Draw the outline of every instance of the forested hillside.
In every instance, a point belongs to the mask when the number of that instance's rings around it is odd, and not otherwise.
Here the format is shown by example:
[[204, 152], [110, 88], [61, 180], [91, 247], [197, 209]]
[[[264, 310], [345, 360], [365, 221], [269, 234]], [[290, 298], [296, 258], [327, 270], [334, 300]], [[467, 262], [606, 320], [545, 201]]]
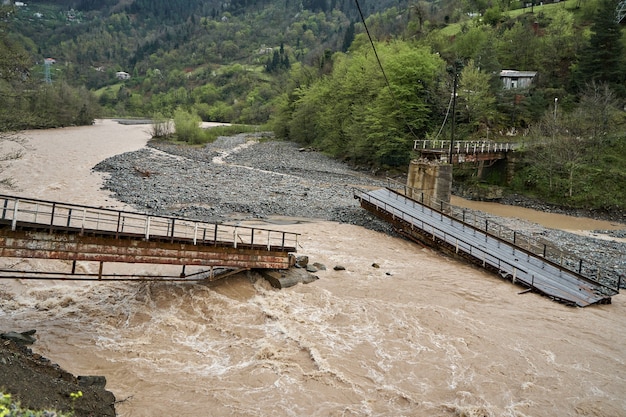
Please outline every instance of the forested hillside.
[[[1, 6], [0, 25], [0, 92], [5, 102], [0, 117], [4, 128], [44, 127], [88, 122], [97, 116], [177, 117], [269, 126], [279, 135], [369, 168], [403, 168], [411, 157], [413, 139], [450, 137], [450, 97], [456, 78], [458, 90], [455, 118], [457, 139], [497, 139], [504, 137], [537, 142], [535, 161], [515, 183], [520, 190], [580, 205], [592, 204], [585, 177], [590, 155], [598, 161], [609, 146], [617, 146], [624, 141], [615, 139], [624, 128], [624, 105], [626, 101], [626, 36], [614, 17], [618, 0], [573, 0], [524, 8], [518, 1], [334, 0], [58, 0], [33, 2], [17, 7]], [[507, 69], [537, 73], [529, 88], [504, 89], [499, 71]], [[588, 149], [595, 150], [574, 155], [561, 148]], [[610, 181], [626, 181], [619, 169]], [[539, 158], [548, 152], [555, 158]]]
[[[93, 90], [109, 86], [97, 92], [106, 114], [148, 115], [155, 112], [170, 114], [179, 106], [197, 104], [197, 110], [204, 119], [231, 121], [237, 119], [251, 123], [261, 123], [269, 117], [268, 99], [275, 95], [274, 78], [267, 73], [290, 67], [290, 62], [300, 61], [310, 63], [324, 55], [324, 50], [336, 51], [344, 42], [344, 36], [356, 11], [348, 1], [331, 3], [316, 1], [301, 2], [265, 1], [141, 0], [113, 2], [73, 1], [32, 2], [28, 7], [17, 7], [9, 23], [14, 38], [25, 46], [35, 63], [34, 73], [43, 79], [43, 59], [50, 57], [56, 61], [51, 81], [64, 81]], [[131, 78], [125, 83], [117, 83], [116, 72], [129, 72]], [[371, 2], [370, 10], [385, 6], [385, 2]], [[280, 69], [271, 62], [283, 62]], [[269, 64], [271, 71], [263, 70]], [[341, 7], [349, 13], [340, 12]]]

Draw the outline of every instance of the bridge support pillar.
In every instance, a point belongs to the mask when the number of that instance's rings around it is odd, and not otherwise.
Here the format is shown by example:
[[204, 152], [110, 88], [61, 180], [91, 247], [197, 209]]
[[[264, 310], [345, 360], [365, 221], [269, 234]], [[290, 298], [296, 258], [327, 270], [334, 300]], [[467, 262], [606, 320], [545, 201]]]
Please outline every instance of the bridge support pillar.
[[415, 160], [410, 162], [407, 179], [407, 196], [430, 206], [440, 205], [441, 202], [450, 204], [452, 181], [452, 164], [444, 164], [437, 161], [431, 161]]

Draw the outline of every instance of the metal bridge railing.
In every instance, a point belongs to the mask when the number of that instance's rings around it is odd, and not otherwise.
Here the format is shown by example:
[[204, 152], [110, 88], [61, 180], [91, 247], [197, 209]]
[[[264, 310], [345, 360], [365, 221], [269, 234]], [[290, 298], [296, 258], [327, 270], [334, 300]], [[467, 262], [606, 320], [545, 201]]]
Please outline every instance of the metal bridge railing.
[[[416, 226], [434, 239], [437, 238], [454, 246], [457, 253], [461, 250], [474, 257], [481, 260], [483, 264], [487, 263], [501, 269], [506, 265], [513, 272], [517, 267], [512, 263], [501, 257], [475, 247], [472, 243], [466, 240], [459, 238], [457, 234], [451, 234], [443, 228], [434, 225], [406, 212], [389, 205], [384, 201], [370, 195], [364, 195], [363, 198], [371, 203], [376, 203], [387, 212], [392, 214], [393, 216]], [[430, 207], [431, 210], [443, 214], [437, 210]], [[522, 269], [516, 269], [520, 272], [527, 272]], [[422, 212], [426, 205], [422, 204]]]
[[[494, 153], [512, 151], [520, 148], [522, 145], [515, 143], [502, 143], [490, 141], [454, 141], [453, 148], [453, 153], [458, 154]], [[447, 140], [414, 140], [414, 150], [439, 150], [448, 153], [450, 152], [451, 141]]]
[[196, 245], [226, 245], [234, 247], [243, 246], [269, 250], [296, 249], [299, 234], [267, 229], [208, 223], [194, 220], [163, 216], [155, 216], [146, 214], [33, 199], [0, 195], [0, 223], [10, 224], [12, 230], [27, 226], [51, 231], [71, 230], [82, 234], [89, 233], [103, 233], [120, 238], [141, 238], [147, 241], [153, 240], [164, 241], [187, 241]]
[[549, 241], [507, 227], [486, 216], [480, 215], [476, 211], [465, 209], [437, 199], [426, 194], [421, 190], [400, 183], [392, 179], [388, 179], [388, 188], [442, 213], [446, 214], [502, 240], [513, 244], [518, 247], [552, 262], [591, 281], [618, 292], [621, 285], [623, 285], [622, 278], [623, 272], [599, 264], [591, 260], [581, 258], [576, 255], [553, 246]]

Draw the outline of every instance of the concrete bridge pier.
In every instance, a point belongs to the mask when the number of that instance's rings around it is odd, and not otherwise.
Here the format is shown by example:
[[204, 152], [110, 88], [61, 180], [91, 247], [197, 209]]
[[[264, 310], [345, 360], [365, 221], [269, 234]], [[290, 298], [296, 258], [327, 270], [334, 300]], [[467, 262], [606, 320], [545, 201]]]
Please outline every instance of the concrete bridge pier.
[[452, 165], [431, 160], [414, 160], [410, 162], [407, 178], [407, 197], [422, 202], [433, 207], [434, 203], [441, 204], [441, 202], [445, 203], [449, 205], [451, 197], [452, 177]]

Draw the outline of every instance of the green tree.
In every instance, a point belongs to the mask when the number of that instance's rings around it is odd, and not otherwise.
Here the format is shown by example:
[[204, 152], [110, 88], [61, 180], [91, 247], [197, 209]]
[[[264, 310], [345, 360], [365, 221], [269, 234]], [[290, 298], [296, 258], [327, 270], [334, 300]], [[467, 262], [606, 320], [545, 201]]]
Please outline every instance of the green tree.
[[169, 139], [173, 135], [174, 127], [170, 118], [165, 117], [160, 113], [155, 113], [152, 117], [152, 122], [150, 132], [152, 138], [165, 139]]
[[24, 104], [25, 95], [29, 89], [27, 85], [30, 79], [30, 68], [31, 64], [30, 59], [26, 51], [21, 44], [14, 39], [10, 37], [5, 24], [7, 18], [15, 9], [11, 6], [0, 5], [0, 103], [0, 131], [13, 131], [19, 129], [22, 122], [29, 117], [22, 112]]
[[576, 54], [576, 37], [574, 29], [574, 19], [572, 13], [559, 7], [551, 16], [551, 21], [545, 29], [544, 34], [540, 40], [540, 61], [538, 70], [540, 71], [543, 84], [552, 86], [563, 85], [564, 79], [566, 84], [570, 76], [572, 61]]
[[416, 135], [423, 134], [430, 128], [432, 109], [432, 94], [436, 80], [443, 70], [443, 61], [427, 48], [421, 48], [402, 41], [376, 44], [378, 53], [389, 81], [387, 85], [370, 47], [352, 49], [350, 55], [336, 54], [332, 57], [332, 69], [330, 74], [314, 81], [308, 85], [295, 88], [283, 103], [282, 110], [290, 114], [287, 122], [283, 114], [279, 120], [287, 125], [286, 129], [277, 126], [278, 130], [286, 131], [290, 138], [304, 144], [317, 146], [335, 156], [352, 160], [355, 164], [401, 166], [408, 162], [412, 142]]
[[211, 84], [206, 84], [196, 88], [192, 90], [191, 95], [192, 98], [195, 103], [203, 103], [212, 104], [220, 99], [220, 94], [218, 90], [215, 85]]
[[583, 138], [589, 143], [590, 157], [592, 163], [595, 159], [595, 155], [599, 154], [601, 149], [605, 146], [607, 140], [620, 126], [620, 119], [621, 113], [619, 109], [619, 101], [608, 83], [601, 83], [591, 82], [585, 86], [581, 94], [579, 106], [575, 110], [572, 115], [572, 121], [569, 128], [572, 135]]
[[[291, 106], [292, 110], [290, 117], [287, 121], [286, 131], [290, 139], [305, 145], [310, 145], [324, 133], [320, 130], [320, 114], [326, 98], [330, 97], [330, 91], [325, 83], [319, 82], [306, 89], [299, 89], [292, 93], [293, 102]], [[328, 148], [326, 152], [332, 152]]]
[[592, 34], [588, 43], [581, 53], [578, 64], [574, 72], [574, 79], [575, 85], [579, 90], [583, 89], [585, 84], [592, 81], [610, 83], [623, 97], [626, 93], [623, 83], [626, 78], [624, 68], [624, 58], [623, 45], [621, 41], [622, 34], [620, 25], [616, 22], [616, 7], [619, 0], [599, 0], [597, 9], [591, 29]]
[[572, 134], [571, 127], [577, 120], [570, 114], [563, 114], [556, 116], [549, 110], [538, 124], [534, 126], [529, 136], [534, 143], [529, 147], [529, 153], [533, 162], [529, 172], [532, 179], [528, 178], [527, 183], [532, 183], [540, 194], [549, 198], [567, 196], [571, 199], [574, 196], [576, 177], [583, 165], [587, 151], [584, 140]]
[[96, 99], [92, 93], [85, 88], [75, 88], [64, 82], [59, 82], [51, 85], [42, 85], [30, 92], [27, 98], [29, 105], [28, 111], [30, 114], [28, 124], [23, 125], [23, 128], [33, 127], [40, 128], [47, 128], [91, 124], [99, 113], [99, 109]]
[[490, 30], [487, 37], [477, 49], [475, 54], [472, 58], [476, 67], [482, 72], [489, 75], [489, 82], [490, 88], [493, 93], [500, 91], [502, 87], [502, 83], [499, 76], [502, 67], [498, 59], [496, 48], [496, 36], [494, 32]]
[[353, 41], [355, 37], [355, 25], [352, 21], [346, 30], [342, 44], [341, 51], [343, 52], [347, 52], [352, 44]]
[[0, 109], [0, 186], [10, 189], [13, 185], [12, 178], [2, 176], [5, 162], [21, 158], [23, 151], [23, 140], [16, 131], [20, 118], [24, 117], [24, 113], [20, 111], [21, 97], [23, 90], [20, 86], [29, 74], [28, 70], [29, 60], [25, 50], [18, 44], [9, 40], [3, 24], [4, 20], [14, 8], [6, 6], [0, 6], [0, 100], [1, 104]]
[[195, 114], [190, 113], [179, 107], [174, 114], [174, 120], [175, 134], [177, 139], [192, 144], [198, 144], [203, 142], [203, 132], [200, 126], [201, 121], [200, 117]]
[[470, 126], [473, 131], [478, 130], [481, 125], [486, 126], [492, 125], [496, 114], [496, 99], [490, 90], [490, 75], [483, 72], [475, 66], [474, 60], [470, 60], [467, 65], [463, 68], [459, 82], [458, 94], [460, 101], [460, 113]]
[[463, 33], [459, 33], [452, 45], [454, 51], [454, 55], [462, 59], [475, 59], [480, 51], [488, 40], [493, 30], [490, 26], [475, 26]]
[[503, 19], [502, 12], [499, 7], [495, 6], [496, 7], [491, 7], [487, 9], [483, 15], [483, 22], [488, 25], [497, 26]]
[[498, 53], [498, 61], [507, 69], [525, 70], [532, 71], [537, 69], [539, 58], [539, 40], [527, 22], [517, 21], [509, 30], [505, 30], [499, 38], [497, 49]]
[[365, 123], [362, 127], [377, 159], [375, 163], [393, 166], [403, 166], [408, 164], [413, 141], [417, 137], [422, 136], [432, 128], [432, 97], [437, 79], [444, 71], [444, 62], [427, 48], [419, 48], [405, 42], [395, 42], [387, 44], [382, 44], [378, 46], [391, 87], [381, 89], [376, 98], [367, 108]]

